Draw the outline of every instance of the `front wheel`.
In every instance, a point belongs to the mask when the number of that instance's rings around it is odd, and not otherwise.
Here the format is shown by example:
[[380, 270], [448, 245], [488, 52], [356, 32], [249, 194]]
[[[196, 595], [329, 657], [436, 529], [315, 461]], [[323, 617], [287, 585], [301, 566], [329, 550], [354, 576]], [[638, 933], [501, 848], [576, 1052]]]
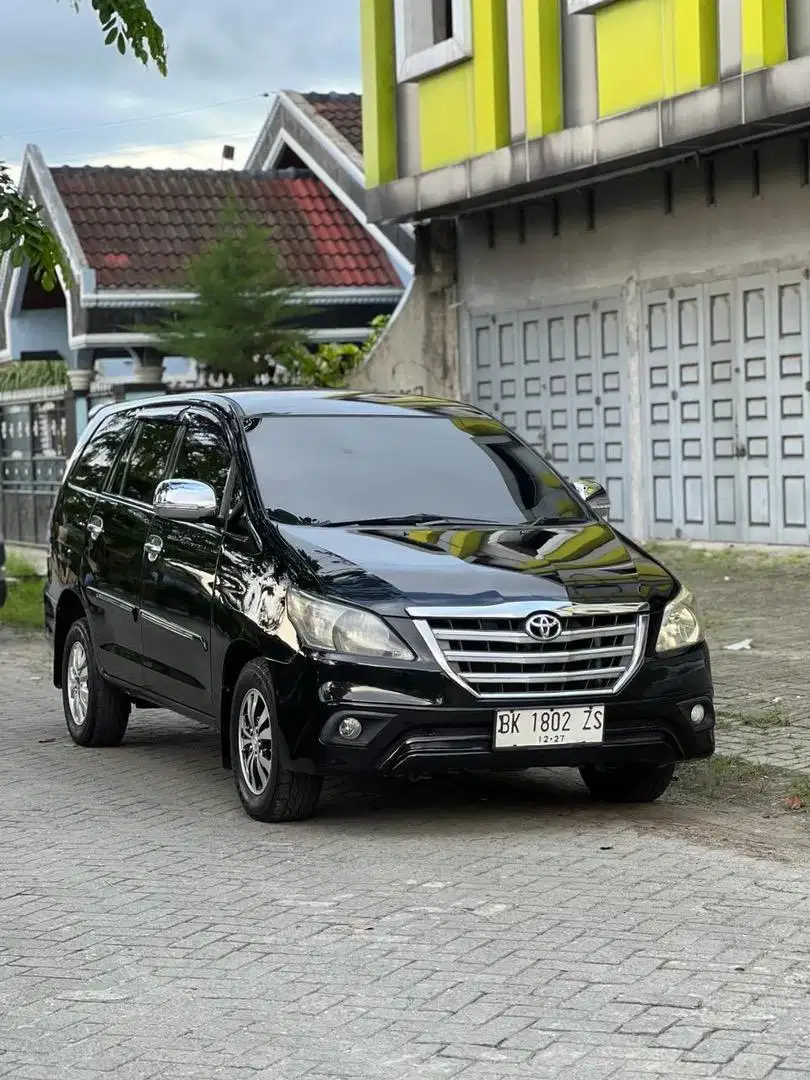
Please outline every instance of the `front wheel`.
[[105, 680], [96, 664], [87, 619], [80, 619], [73, 624], [67, 634], [62, 659], [62, 689], [64, 713], [69, 734], [76, 744], [86, 747], [119, 747], [126, 732], [131, 706], [127, 697]]
[[280, 734], [276, 717], [270, 665], [266, 660], [253, 660], [243, 670], [235, 686], [230, 717], [230, 747], [237, 791], [245, 811], [254, 819], [265, 822], [286, 822], [306, 819], [312, 815], [320, 795], [322, 779], [314, 775], [292, 772], [283, 766], [279, 754]]
[[588, 765], [580, 768], [580, 774], [592, 797], [599, 801], [613, 803], [650, 803], [655, 801], [665, 793], [674, 775], [675, 765], [629, 764], [625, 765]]

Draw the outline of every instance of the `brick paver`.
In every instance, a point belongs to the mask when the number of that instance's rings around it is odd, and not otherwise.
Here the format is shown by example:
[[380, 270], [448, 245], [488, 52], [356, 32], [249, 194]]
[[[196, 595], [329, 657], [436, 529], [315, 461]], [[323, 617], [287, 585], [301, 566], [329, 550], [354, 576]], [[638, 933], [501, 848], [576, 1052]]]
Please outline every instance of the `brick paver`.
[[[722, 753], [739, 755], [751, 761], [810, 773], [810, 564], [810, 555], [691, 549], [678, 545], [665, 545], [656, 552], [697, 594], [708, 626], [720, 724], [718, 747]], [[751, 638], [751, 650], [728, 652], [726, 646]]]
[[126, 743], [118, 750], [88, 751], [72, 746], [65, 733], [58, 696], [50, 687], [40, 645], [0, 636], [0, 1076], [22, 1080], [296, 1080], [442, 1080], [622, 1080], [703, 1077], [791, 1080], [810, 1075], [809, 860], [804, 856], [755, 859], [729, 848], [685, 841], [676, 803], [614, 811], [592, 807], [573, 778], [551, 783], [545, 774], [420, 785], [341, 785], [329, 789], [318, 817], [307, 824], [271, 827], [249, 821], [238, 806], [230, 777], [218, 767], [216, 738], [194, 724], [158, 712], [136, 713]]

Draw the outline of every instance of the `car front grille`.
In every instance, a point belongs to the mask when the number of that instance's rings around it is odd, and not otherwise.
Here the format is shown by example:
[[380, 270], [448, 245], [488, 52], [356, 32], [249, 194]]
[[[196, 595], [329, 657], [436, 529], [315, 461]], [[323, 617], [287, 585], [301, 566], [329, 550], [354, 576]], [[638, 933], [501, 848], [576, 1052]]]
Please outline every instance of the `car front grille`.
[[[570, 605], [560, 607], [494, 610], [483, 612], [413, 612], [417, 625], [436, 659], [447, 673], [481, 699], [542, 698], [568, 696], [604, 697], [617, 693], [633, 675], [640, 662], [646, 640], [647, 620], [646, 608], [636, 605], [597, 607]], [[526, 626], [529, 616], [544, 612], [558, 616], [563, 632], [553, 640], [542, 642], [528, 633]]]

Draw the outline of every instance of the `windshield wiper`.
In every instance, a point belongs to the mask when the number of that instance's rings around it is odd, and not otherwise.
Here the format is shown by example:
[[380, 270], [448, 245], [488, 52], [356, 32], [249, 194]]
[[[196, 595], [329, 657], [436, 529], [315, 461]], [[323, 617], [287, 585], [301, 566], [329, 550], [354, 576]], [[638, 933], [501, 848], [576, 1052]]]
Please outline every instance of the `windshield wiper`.
[[455, 518], [427, 513], [416, 513], [408, 515], [361, 519], [330, 521], [321, 523], [328, 527], [363, 527], [409, 525], [496, 525], [496, 522], [469, 518]]

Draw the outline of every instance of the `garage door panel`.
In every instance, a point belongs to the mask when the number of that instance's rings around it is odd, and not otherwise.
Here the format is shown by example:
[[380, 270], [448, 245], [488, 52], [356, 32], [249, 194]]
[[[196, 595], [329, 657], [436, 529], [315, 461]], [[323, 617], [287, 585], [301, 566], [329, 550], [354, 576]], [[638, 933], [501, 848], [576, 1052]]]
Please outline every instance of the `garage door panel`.
[[471, 387], [473, 399], [483, 408], [490, 412], [493, 400], [493, 367], [492, 324], [489, 317], [473, 319], [471, 329], [472, 351], [472, 372]]
[[706, 326], [703, 288], [675, 290], [672, 296], [672, 331], [675, 347], [673, 379], [676, 397], [675, 453], [677, 458], [678, 492], [678, 510], [683, 535], [690, 539], [706, 540], [709, 536], [709, 488], [705, 449], [707, 440], [706, 398], [707, 368], [705, 353]]
[[808, 362], [808, 279], [802, 271], [791, 271], [775, 275], [775, 346], [771, 352], [770, 381], [772, 385], [776, 419], [771, 435], [772, 443], [771, 452], [778, 539], [782, 543], [804, 544], [808, 543], [808, 479], [804, 461], [809, 421], [807, 383], [810, 366]]
[[473, 395], [476, 401], [518, 431], [529, 443], [544, 451], [563, 473], [572, 479], [594, 477], [604, 484], [611, 496], [615, 521], [625, 523], [628, 485], [626, 390], [626, 366], [618, 297], [501, 316], [473, 320]]
[[730, 281], [717, 281], [704, 287], [706, 326], [707, 390], [705, 405], [707, 411], [709, 460], [708, 473], [710, 501], [708, 539], [732, 542], [740, 539], [742, 499], [739, 491], [741, 476], [738, 455], [737, 377], [735, 371], [737, 365], [736, 294], [734, 283]]
[[649, 530], [652, 537], [659, 539], [673, 538], [675, 524], [673, 457], [672, 449], [673, 435], [677, 433], [676, 404], [672, 397], [670, 352], [671, 332], [671, 318], [669, 296], [667, 292], [650, 292], [643, 297], [644, 325], [644, 346], [642, 358], [642, 400], [646, 421], [645, 472], [652, 497], [648, 510]]

